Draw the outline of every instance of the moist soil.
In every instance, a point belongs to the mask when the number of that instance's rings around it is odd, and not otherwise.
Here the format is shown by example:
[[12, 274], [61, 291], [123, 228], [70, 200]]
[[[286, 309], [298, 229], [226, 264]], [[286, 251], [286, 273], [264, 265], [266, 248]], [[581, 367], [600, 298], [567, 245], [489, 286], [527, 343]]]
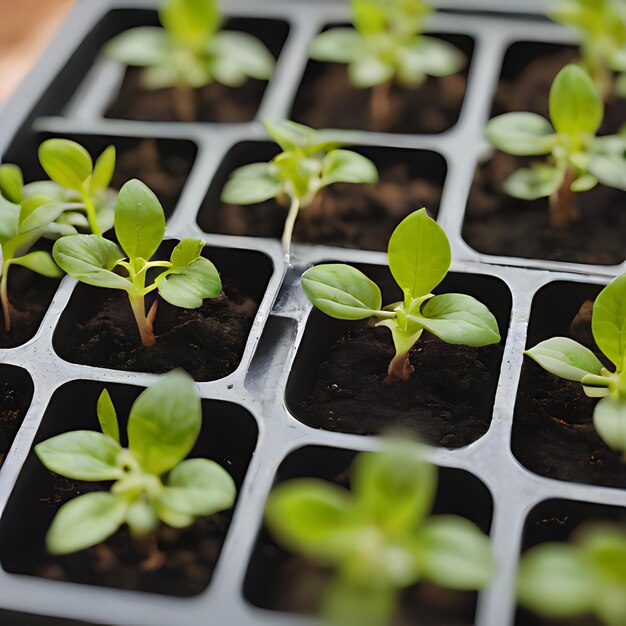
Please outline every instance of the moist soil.
[[451, 448], [462, 447], [476, 440], [486, 432], [490, 424], [502, 353], [500, 345], [477, 348], [447, 344], [425, 332], [409, 355], [415, 371], [409, 381], [384, 382], [388, 365], [395, 352], [389, 329], [368, 327], [366, 322], [350, 331], [332, 346], [321, 364], [310, 394], [295, 407], [298, 418], [314, 428], [364, 435], [376, 434], [394, 427], [415, 430], [426, 442]]
[[105, 117], [149, 121], [167, 121], [172, 120], [229, 123], [238, 123], [250, 121], [254, 118], [262, 97], [267, 82], [253, 79], [248, 80], [243, 86], [235, 88], [213, 83], [205, 87], [193, 90], [192, 94], [197, 107], [196, 114], [193, 120], [181, 120], [175, 107], [174, 88], [151, 90], [143, 88], [140, 80], [141, 68], [128, 68], [125, 75], [118, 97], [106, 113]]
[[[586, 397], [579, 383], [564, 380], [548, 373], [530, 359], [525, 359], [516, 402], [512, 444], [514, 454], [525, 467], [538, 474], [562, 480], [626, 489], [626, 465], [621, 462], [619, 453], [608, 448], [595, 431], [592, 420], [593, 410], [598, 400]], [[570, 327], [569, 336], [593, 350], [598, 358], [608, 366], [606, 359], [596, 346], [591, 333], [591, 302], [586, 302]]]
[[[491, 160], [477, 168], [469, 198], [463, 231], [464, 240], [477, 251], [494, 255], [602, 265], [620, 264], [624, 259], [624, 236], [626, 229], [626, 193], [600, 185], [591, 191], [577, 194], [578, 219], [565, 230], [556, 230], [549, 223], [548, 200], [526, 201], [510, 197], [502, 191], [505, 178], [521, 167], [526, 166], [533, 160], [498, 153]], [[564, 65], [577, 59], [574, 49], [560, 49], [556, 52], [539, 56], [519, 72], [500, 82], [494, 101], [492, 116], [512, 111], [530, 111], [548, 117], [548, 97], [550, 85], [558, 72]], [[607, 104], [605, 120], [599, 134], [616, 133], [626, 118], [626, 99], [619, 99]]]
[[0, 467], [2, 467], [6, 456], [21, 425], [29, 406], [30, 400], [26, 395], [17, 390], [10, 382], [2, 382], [0, 385]]
[[[380, 181], [377, 185], [337, 183], [321, 190], [312, 206], [301, 210], [294, 232], [294, 240], [300, 242], [379, 251], [385, 251], [391, 234], [399, 222], [410, 213], [423, 206], [427, 207], [431, 217], [436, 218], [442, 191], [441, 186], [420, 178], [412, 178], [409, 166], [400, 163], [380, 169]], [[221, 204], [207, 225], [207, 230], [221, 234], [280, 238], [289, 207], [272, 200], [250, 206], [228, 205]]]
[[237, 286], [227, 281], [224, 285], [225, 296], [205, 300], [199, 309], [186, 309], [175, 307], [159, 299], [154, 329], [157, 341], [153, 347], [145, 347], [141, 344], [135, 320], [125, 293], [115, 293], [107, 296], [98, 312], [85, 323], [74, 323], [59, 330], [54, 345], [60, 356], [71, 362], [128, 371], [163, 373], [180, 366], [198, 381], [214, 380], [227, 376], [236, 369], [241, 359], [258, 305], [253, 299], [240, 293]]
[[389, 114], [386, 123], [380, 126], [373, 124], [370, 111], [370, 101], [371, 89], [354, 88], [349, 79], [346, 65], [315, 63], [316, 69], [307, 81], [308, 71], [297, 95], [291, 119], [315, 128], [353, 129], [399, 133], [440, 133], [452, 127], [458, 120], [463, 102], [467, 81], [466, 72], [440, 78], [428, 77], [424, 83], [415, 89], [393, 85], [389, 95]]
[[[43, 551], [36, 552], [30, 563], [25, 565], [24, 573], [37, 575], [50, 579], [179, 596], [192, 596], [201, 592], [208, 586], [230, 523], [231, 512], [222, 512], [209, 517], [199, 518], [188, 528], [177, 529], [162, 525], [158, 528], [152, 541], [134, 541], [125, 527], [101, 544], [80, 552], [63, 556], [52, 556]], [[56, 512], [65, 502], [84, 493], [102, 490], [102, 484], [72, 481], [54, 474], [54, 487], [50, 496], [42, 500]]]
[[551, 619], [539, 616], [529, 611], [519, 608], [516, 614], [515, 622], [515, 626], [602, 626], [602, 623], [593, 616], [573, 617], [558, 619], [555, 618]]

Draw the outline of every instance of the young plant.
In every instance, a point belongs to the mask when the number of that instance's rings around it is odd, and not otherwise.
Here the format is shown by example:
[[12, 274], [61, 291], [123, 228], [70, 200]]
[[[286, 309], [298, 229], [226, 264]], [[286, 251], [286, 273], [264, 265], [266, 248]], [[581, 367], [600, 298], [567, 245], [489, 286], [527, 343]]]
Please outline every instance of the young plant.
[[333, 28], [318, 35], [313, 41], [309, 49], [310, 56], [317, 60], [348, 64], [348, 77], [357, 88], [372, 88], [370, 99], [370, 111], [372, 126], [375, 130], [383, 130], [388, 126], [390, 115], [390, 90], [394, 81], [411, 88], [416, 88], [424, 82], [427, 76], [441, 77], [453, 74], [462, 69], [466, 62], [463, 53], [449, 43], [439, 39], [422, 35], [425, 19], [432, 9], [429, 3], [419, 0], [352, 0], [353, 28]]
[[585, 394], [593, 398], [602, 398], [596, 405], [593, 415], [593, 424], [600, 437], [611, 448], [622, 452], [626, 461], [626, 314], [626, 273], [616, 279], [603, 289], [594, 302], [592, 316], [592, 331], [596, 344], [615, 368], [613, 372], [606, 368], [591, 350], [567, 337], [554, 337], [540, 343], [525, 353], [547, 371], [564, 379], [581, 383]]
[[105, 49], [105, 54], [110, 58], [123, 64], [145, 68], [141, 77], [143, 86], [147, 89], [173, 88], [176, 108], [179, 118], [186, 121], [195, 120], [197, 111], [197, 95], [194, 90], [216, 82], [231, 87], [241, 86], [249, 78], [264, 80], [269, 79], [273, 69], [274, 59], [262, 43], [249, 34], [233, 31], [219, 31], [223, 20], [217, 9], [216, 0], [166, 0], [159, 11], [159, 18], [163, 27], [139, 27], [123, 32], [112, 40]]
[[357, 456], [350, 469], [351, 490], [314, 478], [293, 479], [280, 484], [269, 494], [265, 518], [270, 531], [285, 548], [303, 556], [321, 567], [333, 570], [334, 574], [323, 595], [321, 609], [327, 620], [336, 626], [384, 626], [389, 623], [397, 607], [400, 590], [424, 580], [452, 589], [473, 590], [487, 586], [493, 574], [494, 564], [489, 539], [469, 520], [453, 515], [429, 516], [436, 492], [437, 468], [424, 461], [416, 444], [398, 442], [379, 452], [365, 452]]
[[151, 535], [161, 522], [176, 528], [188, 527], [199, 516], [208, 516], [233, 506], [236, 490], [233, 480], [223, 468], [213, 461], [201, 458], [185, 459], [193, 447], [201, 430], [202, 416], [201, 402], [192, 379], [184, 372], [177, 370], [160, 377], [158, 381], [141, 393], [130, 409], [127, 430], [128, 448], [122, 447], [116, 410], [106, 389], [100, 395], [97, 405], [97, 413], [102, 432], [80, 430], [61, 434], [36, 445], [35, 452], [47, 469], [73, 480], [86, 481], [114, 481], [109, 491], [100, 490], [86, 493], [67, 502], [58, 511], [46, 535], [46, 545], [52, 554], [65, 554], [83, 550], [100, 543], [112, 535], [125, 523], [136, 540]]
[[[549, 15], [554, 20], [575, 29], [579, 34], [581, 41], [581, 58], [582, 64], [591, 76], [606, 101], [614, 95], [626, 98], [626, 4], [621, 0], [557, 0]], [[618, 77], [614, 80], [614, 73], [618, 73]]]
[[[143, 346], [152, 346], [156, 342], [153, 325], [158, 300], [155, 299], [148, 313], [145, 308], [145, 296], [156, 290], [161, 297], [172, 305], [184, 308], [197, 308], [201, 306], [203, 299], [218, 297], [222, 289], [219, 273], [210, 261], [200, 255], [205, 243], [197, 238], [185, 238], [173, 249], [169, 261], [149, 261], [162, 242], [165, 232], [165, 217], [159, 201], [149, 188], [138, 180], [131, 180], [122, 187], [117, 198], [114, 226], [116, 237], [120, 245], [96, 235], [78, 235], [60, 238], [54, 245], [53, 256], [56, 262], [67, 274], [89, 285], [126, 291], [135, 317]], [[157, 277], [146, 285], [148, 271], [154, 268], [161, 270]]]
[[593, 522], [577, 528], [569, 544], [553, 542], [535, 546], [523, 555], [518, 574], [517, 586], [519, 602], [525, 607], [546, 617], [572, 619], [577, 617], [595, 615], [604, 626], [623, 626], [626, 622], [626, 529], [625, 525]]
[[587, 73], [577, 65], [568, 65], [559, 72], [550, 89], [549, 104], [551, 123], [540, 115], [528, 112], [514, 112], [501, 115], [491, 120], [486, 126], [486, 137], [498, 150], [518, 156], [548, 155], [547, 162], [540, 162], [514, 172], [505, 182], [504, 189], [511, 196], [526, 200], [549, 197], [551, 222], [554, 228], [566, 228], [576, 216], [575, 197], [577, 193], [590, 190], [599, 183], [626, 191], [626, 135], [595, 137], [604, 117], [604, 104], [596, 87]]
[[404, 219], [393, 232], [388, 245], [388, 260], [391, 274], [403, 293], [403, 300], [383, 307], [381, 291], [377, 285], [356, 268], [342, 264], [325, 264], [312, 267], [304, 272], [301, 279], [302, 288], [313, 305], [329, 316], [343, 320], [359, 320], [372, 317], [379, 320], [375, 325], [390, 328], [396, 353], [389, 365], [386, 382], [396, 379], [407, 381], [413, 370], [409, 358], [410, 351], [425, 329], [447, 343], [474, 346], [482, 346], [498, 343], [500, 339], [497, 321], [485, 305], [468, 295], [447, 293], [435, 296], [430, 292], [446, 277], [451, 261], [450, 245], [443, 229], [428, 216], [425, 209], [420, 209]]
[[282, 237], [283, 250], [288, 258], [293, 229], [299, 210], [311, 206], [319, 190], [328, 185], [338, 182], [363, 183], [375, 183], [378, 179], [377, 169], [370, 160], [355, 152], [338, 148], [342, 145], [333, 133], [326, 131], [316, 131], [306, 126], [288, 121], [277, 124], [264, 121], [266, 129], [283, 151], [267, 163], [253, 163], [240, 167], [232, 173], [221, 194], [222, 202], [244, 205], [261, 202], [274, 198], [280, 200], [289, 199], [290, 205]]

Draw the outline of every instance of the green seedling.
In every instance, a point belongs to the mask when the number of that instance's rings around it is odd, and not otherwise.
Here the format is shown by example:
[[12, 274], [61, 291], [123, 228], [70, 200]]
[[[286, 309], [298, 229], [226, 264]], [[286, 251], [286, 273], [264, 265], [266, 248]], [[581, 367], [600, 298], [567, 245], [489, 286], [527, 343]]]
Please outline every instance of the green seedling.
[[551, 122], [540, 115], [528, 112], [514, 112], [501, 115], [491, 120], [486, 126], [486, 138], [499, 150], [517, 156], [547, 155], [547, 162], [539, 162], [515, 172], [505, 181], [504, 189], [511, 196], [526, 200], [550, 197], [550, 222], [556, 228], [566, 228], [576, 217], [575, 198], [577, 193], [590, 190], [599, 183], [626, 191], [626, 134], [595, 137], [604, 117], [604, 104], [596, 87], [587, 73], [577, 65], [568, 65], [559, 72], [550, 89], [549, 104]]
[[[154, 301], [147, 315], [145, 305], [145, 296], [156, 290], [161, 297], [172, 305], [184, 308], [197, 308], [201, 306], [203, 299], [218, 297], [222, 289], [219, 273], [210, 261], [201, 256], [204, 241], [194, 238], [185, 238], [174, 248], [168, 261], [149, 261], [162, 242], [165, 232], [165, 219], [163, 210], [157, 198], [147, 186], [137, 180], [130, 180], [120, 190], [115, 208], [115, 233], [120, 245], [96, 235], [78, 235], [60, 238], [54, 245], [53, 256], [58, 266], [71, 276], [89, 285], [126, 291], [135, 317], [143, 346], [152, 346], [156, 342], [153, 325], [158, 299]], [[150, 269], [157, 269], [160, 273], [150, 282], [147, 275]]]
[[[608, 100], [614, 95], [626, 98], [626, 3], [622, 0], [556, 0], [555, 5], [548, 15], [554, 20], [575, 29], [580, 35], [582, 64], [592, 77], [604, 99]], [[614, 80], [614, 73], [619, 74]]]
[[413, 370], [409, 358], [410, 351], [425, 329], [447, 343], [474, 346], [483, 346], [500, 342], [500, 336], [497, 321], [485, 305], [468, 295], [449, 293], [435, 296], [431, 292], [444, 278], [449, 270], [451, 259], [450, 245], [443, 229], [428, 216], [425, 209], [420, 209], [404, 219], [393, 232], [388, 245], [388, 260], [391, 274], [403, 293], [403, 300], [383, 307], [381, 291], [378, 286], [360, 271], [348, 265], [340, 264], [326, 264], [315, 266], [305, 271], [301, 280], [303, 290], [314, 306], [329, 316], [343, 320], [359, 320], [372, 317], [379, 320], [375, 325], [390, 328], [396, 353], [389, 365], [387, 382], [397, 379], [407, 381]]
[[333, 28], [318, 35], [311, 44], [309, 51], [310, 57], [321, 61], [347, 64], [350, 81], [358, 88], [371, 88], [370, 111], [372, 126], [375, 130], [384, 130], [388, 126], [390, 115], [390, 90], [394, 80], [406, 87], [415, 88], [422, 84], [428, 76], [442, 77], [456, 73], [464, 67], [466, 60], [462, 52], [443, 40], [422, 35], [425, 19], [432, 10], [430, 4], [421, 0], [352, 0], [353, 28]]
[[105, 54], [110, 58], [124, 64], [145, 68], [141, 77], [143, 86], [148, 89], [173, 88], [176, 108], [180, 119], [188, 121], [196, 118], [198, 102], [195, 90], [215, 82], [231, 87], [241, 86], [250, 78], [265, 80], [270, 79], [275, 60], [262, 43], [247, 33], [231, 31], [219, 31], [223, 20], [217, 9], [216, 0], [166, 0], [159, 11], [159, 17], [162, 27], [137, 27], [122, 33], [113, 39], [105, 48]]
[[592, 316], [592, 331], [596, 344], [616, 369], [611, 373], [590, 349], [569, 338], [563, 337], [556, 337], [543, 341], [525, 353], [547, 371], [564, 379], [581, 383], [585, 394], [593, 398], [601, 398], [594, 409], [593, 418], [594, 426], [599, 435], [609, 447], [622, 452], [626, 461], [626, 314], [626, 274], [617, 278], [602, 290], [594, 302]]
[[283, 151], [267, 163], [253, 163], [240, 167], [232, 173], [221, 194], [222, 202], [244, 205], [261, 202], [274, 198], [279, 200], [288, 199], [290, 205], [282, 237], [283, 250], [288, 258], [294, 225], [300, 209], [311, 207], [319, 190], [328, 185], [338, 182], [361, 183], [375, 183], [378, 179], [377, 167], [368, 159], [355, 152], [339, 148], [342, 144], [334, 133], [327, 131], [316, 131], [303, 125], [288, 121], [276, 124], [265, 121], [265, 128]]
[[440, 586], [461, 590], [473, 590], [485, 587], [493, 577], [494, 565], [489, 539], [469, 520], [453, 515], [429, 516], [436, 492], [437, 468], [423, 460], [419, 447], [412, 443], [398, 442], [381, 451], [360, 453], [350, 468], [351, 490], [314, 478], [293, 479], [280, 484], [270, 493], [266, 508], [265, 518], [270, 531], [285, 548], [306, 558], [316, 565], [333, 571], [333, 576], [323, 595], [321, 609], [328, 622], [338, 626], [384, 626], [390, 622], [397, 606], [400, 591], [421, 581], [429, 581]]
[[236, 490], [233, 480], [221, 466], [210, 460], [201, 458], [185, 459], [192, 449], [201, 430], [202, 418], [201, 402], [192, 379], [182, 371], [173, 371], [159, 378], [157, 382], [141, 393], [130, 409], [127, 430], [128, 448], [122, 447], [116, 410], [106, 389], [100, 395], [97, 405], [97, 413], [102, 432], [80, 430], [61, 434], [36, 445], [35, 452], [46, 468], [72, 480], [87, 481], [114, 481], [109, 491], [100, 490], [86, 493], [70, 500], [59, 509], [46, 535], [46, 543], [49, 551], [55, 554], [67, 554], [85, 549], [103, 542], [126, 523], [134, 539], [139, 539], [153, 533], [161, 522], [176, 528], [188, 527], [199, 516], [208, 516], [233, 506]]
[[523, 555], [518, 574], [517, 586], [519, 602], [525, 607], [548, 618], [562, 618], [566, 620], [594, 615], [606, 626], [623, 626], [626, 622], [626, 527], [622, 525], [597, 522], [590, 522], [576, 529], [569, 544], [553, 542], [535, 546]]

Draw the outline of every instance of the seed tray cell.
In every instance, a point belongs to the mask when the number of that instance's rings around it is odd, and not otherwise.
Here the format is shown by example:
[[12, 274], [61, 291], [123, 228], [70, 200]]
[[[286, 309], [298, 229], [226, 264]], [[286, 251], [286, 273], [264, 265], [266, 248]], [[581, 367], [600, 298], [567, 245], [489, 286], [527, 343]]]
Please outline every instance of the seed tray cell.
[[[44, 624], [84, 622], [120, 625], [306, 626], [317, 623], [312, 617], [259, 608], [250, 578], [256, 566], [264, 505], [272, 484], [294, 457], [304, 458], [297, 471], [306, 474], [317, 470], [301, 450], [322, 449], [331, 457], [380, 447], [376, 437], [315, 429], [297, 419], [290, 379], [300, 368], [299, 360], [308, 343], [308, 322], [316, 316], [298, 284], [303, 271], [312, 264], [331, 261], [363, 265], [384, 274], [386, 259], [384, 251], [295, 242], [290, 266], [285, 261], [277, 238], [215, 233], [209, 226], [226, 173], [235, 164], [271, 155], [253, 152], [259, 144], [271, 152], [261, 119], [284, 120], [293, 109], [308, 60], [308, 42], [327, 25], [349, 20], [348, 4], [340, 1], [229, 0], [222, 8], [235, 25], [266, 19], [277, 24], [277, 67], [264, 89], [254, 119], [240, 123], [143, 121], [105, 117], [125, 70], [96, 56], [104, 43], [119, 30], [143, 22], [159, 6], [157, 0], [80, 0], [50, 49], [2, 112], [0, 147], [1, 160], [32, 158], [32, 152], [19, 150], [35, 137], [56, 135], [98, 139], [89, 148], [96, 151], [107, 143], [157, 139], [157, 145], [195, 145], [196, 154], [167, 225], [167, 238], [200, 237], [213, 249], [264, 259], [258, 265], [271, 267], [239, 366], [228, 377], [197, 383], [205, 405], [240, 406], [258, 427], [258, 438], [210, 584], [193, 598], [175, 598], [160, 594], [49, 580], [23, 573], [11, 566], [9, 538], [21, 492], [34, 468], [32, 446], [49, 426], [49, 410], [61, 393], [81, 387], [144, 388], [156, 380], [155, 374], [82, 365], [60, 358], [54, 336], [72, 313], [72, 300], [83, 288], [67, 277], [62, 280], [34, 335], [18, 347], [0, 348], [3, 367], [23, 368], [33, 381], [33, 398], [0, 473], [0, 594], [0, 622], [31, 618], [20, 614], [41, 615]], [[558, 479], [531, 471], [513, 451], [516, 405], [525, 348], [536, 338], [533, 308], [543, 295], [564, 282], [592, 293], [625, 269], [624, 263], [603, 266], [490, 255], [473, 251], [462, 238], [465, 209], [476, 166], [487, 150], [481, 132], [492, 110], [494, 94], [506, 51], [517, 42], [574, 44], [572, 32], [530, 14], [542, 8], [542, 2], [526, 3], [448, 0], [428, 24], [429, 31], [472, 39], [474, 48], [463, 105], [457, 123], [441, 134], [405, 134], [342, 130], [342, 136], [360, 149], [379, 153], [403, 151], [424, 155], [423, 171], [442, 185], [437, 219], [450, 237], [453, 259], [451, 270], [455, 290], [469, 289], [478, 282], [485, 284], [502, 327], [502, 353], [486, 432], [467, 445], [453, 449], [438, 445], [429, 448], [428, 457], [442, 468], [442, 476], [456, 474], [481, 485], [489, 502], [490, 534], [498, 563], [498, 573], [490, 587], [477, 594], [472, 612], [476, 626], [513, 626], [516, 613], [513, 585], [528, 516], [542, 501], [572, 501], [602, 517], [607, 506], [618, 511], [626, 507], [626, 490], [605, 485]], [[92, 414], [92, 403], [86, 401], [73, 412], [78, 418]], [[228, 413], [214, 415], [216, 428], [229, 430]], [[67, 428], [60, 414], [54, 426], [58, 432]], [[134, 15], [135, 23], [118, 21], [121, 14]], [[473, 516], [485, 511], [477, 498]], [[562, 324], [557, 320], [542, 333]]]

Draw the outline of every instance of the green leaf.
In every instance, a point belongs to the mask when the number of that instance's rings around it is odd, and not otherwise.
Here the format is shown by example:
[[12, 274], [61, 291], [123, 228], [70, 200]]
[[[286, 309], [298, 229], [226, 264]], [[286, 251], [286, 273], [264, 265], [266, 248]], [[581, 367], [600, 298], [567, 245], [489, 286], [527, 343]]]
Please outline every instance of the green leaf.
[[124, 255], [117, 245], [110, 241], [96, 235], [77, 235], [69, 237], [63, 237], [55, 242], [53, 249], [53, 257], [58, 266], [69, 275], [82, 282], [93, 286], [126, 290], [130, 289], [132, 285], [129, 280], [111, 271], [119, 261], [123, 259]]
[[217, 9], [216, 0], [169, 0], [160, 7], [159, 18], [165, 29], [181, 44], [194, 50], [201, 51], [207, 44], [211, 37], [219, 28], [221, 21], [221, 17]]
[[22, 202], [21, 218], [20, 223], [20, 233], [29, 233], [46, 227], [56, 220], [66, 211], [81, 206], [73, 203], [50, 202], [47, 198], [40, 196], [33, 196], [26, 199]]
[[534, 164], [532, 167], [519, 169], [506, 179], [504, 185], [504, 189], [506, 193], [514, 197], [530, 201], [549, 196], [556, 192], [562, 184], [564, 179], [564, 171], [551, 166], [542, 164]]
[[340, 562], [344, 554], [349, 554], [356, 539], [348, 492], [340, 487], [319, 480], [306, 478], [288, 481], [280, 484], [270, 493], [265, 510], [265, 520], [270, 530], [283, 546], [291, 550], [304, 555], [316, 562], [327, 563]]
[[182, 308], [199, 308], [205, 298], [217, 298], [222, 292], [222, 285], [219, 273], [211, 261], [203, 257], [199, 257], [189, 265], [181, 267], [175, 267], [161, 274], [157, 279], [159, 295], [169, 303]]
[[12, 264], [25, 267], [41, 275], [51, 278], [61, 278], [64, 273], [56, 264], [49, 253], [45, 251], [35, 251], [13, 259]]
[[303, 290], [313, 305], [324, 313], [337, 319], [352, 320], [364, 319], [376, 314], [382, 308], [382, 297], [379, 287], [360, 271], [350, 266], [341, 264], [326, 264], [311, 267], [302, 274], [301, 283]]
[[119, 193], [115, 210], [115, 232], [122, 248], [131, 260], [139, 258], [149, 260], [162, 242], [165, 231], [165, 219], [162, 207], [155, 194], [143, 183], [136, 178], [124, 184]]
[[90, 189], [91, 193], [106, 189], [110, 184], [114, 171], [116, 159], [116, 151], [115, 146], [110, 145], [101, 154], [96, 161], [90, 183]]
[[593, 573], [586, 561], [577, 549], [563, 544], [549, 543], [532, 548], [523, 557], [519, 568], [517, 584], [518, 598], [521, 604], [530, 609], [549, 617], [571, 617], [591, 612], [593, 608], [597, 588]]
[[576, 137], [586, 134], [595, 134], [603, 120], [604, 114], [604, 104], [596, 86], [585, 70], [578, 66], [571, 64], [564, 67], [555, 78], [550, 90], [549, 103], [550, 116], [557, 132]]
[[158, 66], [166, 61], [169, 51], [168, 37], [164, 29], [157, 27], [137, 27], [121, 33], [108, 42], [103, 51], [108, 58], [127, 65], [143, 67]]
[[526, 112], [514, 112], [497, 116], [488, 122], [485, 129], [486, 138], [498, 149], [509, 154], [522, 156], [527, 155], [541, 155], [550, 153], [557, 139], [552, 126], [548, 120], [538, 114]]
[[575, 192], [583, 192], [588, 191], [596, 187], [599, 181], [596, 177], [590, 174], [582, 174], [574, 180], [570, 186], [570, 189]]
[[158, 528], [159, 520], [157, 513], [151, 503], [145, 499], [137, 499], [132, 502], [128, 508], [126, 513], [125, 520], [133, 536], [147, 535], [153, 532]]
[[270, 122], [269, 120], [264, 120], [263, 123], [265, 128], [270, 135], [284, 151], [291, 151], [298, 147], [304, 148], [312, 143], [315, 134], [313, 130], [305, 125], [290, 121], [284, 121], [277, 123]]
[[618, 368], [622, 369], [626, 348], [626, 273], [614, 280], [602, 290], [594, 302], [592, 318], [592, 333], [599, 348]]
[[376, 166], [367, 158], [353, 151], [340, 149], [336, 149], [329, 152], [324, 158], [322, 164], [322, 174], [321, 179], [322, 185], [327, 185], [338, 182], [359, 183], [376, 183], [378, 180], [378, 172]]
[[626, 401], [609, 396], [600, 400], [594, 409], [593, 418], [594, 427], [601, 438], [610, 448], [626, 453]]
[[84, 182], [92, 173], [92, 160], [87, 150], [76, 142], [64, 139], [50, 139], [43, 142], [39, 147], [38, 153], [40, 162], [44, 170], [53, 181], [65, 187], [82, 192]]
[[0, 195], [10, 202], [18, 204], [21, 202], [23, 194], [23, 178], [21, 170], [17, 165], [11, 164], [0, 164]]
[[394, 74], [394, 67], [391, 63], [387, 63], [378, 57], [371, 55], [364, 55], [348, 65], [348, 74], [352, 83], [357, 87], [362, 88], [369, 88], [383, 83], [393, 78]]
[[14, 204], [0, 195], [0, 245], [16, 237], [19, 231], [19, 221], [21, 208], [19, 204]]
[[227, 471], [213, 461], [199, 458], [184, 461], [178, 465], [170, 472], [166, 486], [160, 497], [161, 503], [167, 507], [181, 513], [194, 516], [205, 515], [212, 515], [217, 512], [231, 508], [234, 504], [236, 493], [235, 483]]
[[434, 37], [420, 36], [416, 41], [409, 46], [407, 50], [411, 58], [409, 61], [405, 60], [405, 64], [409, 63], [416, 71], [424, 73], [431, 76], [442, 77], [457, 73], [465, 66], [466, 62], [464, 54], [457, 48], [446, 41]]
[[350, 470], [350, 479], [361, 520], [371, 520], [390, 535], [401, 536], [414, 530], [430, 512], [434, 500], [437, 482], [437, 472], [435, 466], [425, 461], [419, 448], [413, 443], [397, 441], [388, 444], [388, 448], [378, 452], [363, 452], [357, 456]]
[[175, 528], [184, 528], [190, 526], [194, 521], [194, 516], [186, 514], [170, 509], [157, 500], [154, 504], [155, 509], [159, 518], [166, 524]]
[[593, 175], [599, 182], [607, 186], [626, 191], [626, 159], [623, 153], [621, 154], [596, 154], [592, 156], [588, 168], [589, 173]]
[[388, 252], [389, 266], [394, 279], [404, 292], [408, 292], [413, 299], [427, 294], [443, 280], [449, 268], [451, 260], [450, 246], [446, 235], [442, 228], [428, 216], [425, 209], [421, 209], [406, 217], [396, 228], [389, 241]]
[[489, 583], [494, 573], [495, 565], [489, 539], [475, 524], [461, 517], [450, 515], [440, 515], [427, 520], [419, 534], [419, 543], [422, 569], [426, 578], [439, 585], [450, 589], [471, 590], [480, 589]]
[[170, 262], [175, 266], [180, 267], [184, 267], [189, 265], [199, 257], [205, 244], [204, 241], [198, 238], [185, 238], [178, 243], [172, 252], [170, 258]]
[[145, 470], [158, 476], [171, 469], [186, 457], [195, 443], [201, 428], [202, 414], [201, 403], [192, 378], [181, 370], [175, 370], [163, 376], [154, 384], [141, 393], [131, 408], [128, 424], [129, 448]]
[[565, 337], [553, 337], [538, 344], [533, 348], [524, 352], [547, 371], [559, 377], [577, 382], [581, 382], [583, 378], [589, 374], [600, 375], [603, 365], [592, 351], [573, 340]]
[[68, 478], [89, 481], [115, 480], [123, 476], [123, 470], [116, 464], [121, 448], [119, 444], [107, 435], [93, 431], [79, 430], [58, 435], [36, 445], [35, 452], [46, 468]]
[[97, 404], [97, 415], [102, 432], [120, 445], [119, 426], [116, 411], [109, 394], [108, 390], [104, 389], [100, 395]]
[[116, 532], [124, 521], [129, 504], [125, 498], [107, 492], [95, 492], [85, 494], [71, 500], [62, 506], [57, 513], [46, 535], [46, 543], [49, 551], [53, 554], [66, 554], [85, 549], [100, 543]]
[[244, 205], [262, 202], [277, 196], [282, 186], [281, 180], [274, 175], [270, 163], [254, 163], [237, 168], [230, 176], [221, 193], [221, 200], [226, 203]]
[[464, 294], [444, 294], [428, 299], [424, 305], [420, 316], [413, 316], [422, 326], [447, 343], [474, 346], [484, 346], [500, 342], [500, 335], [497, 320], [485, 305], [472, 297]]
[[354, 28], [333, 28], [320, 34], [314, 38], [309, 47], [309, 56], [319, 61], [327, 61], [341, 63], [349, 63], [356, 60], [364, 51], [364, 45], [362, 37]]
[[222, 31], [215, 36], [213, 48], [215, 55], [211, 69], [215, 79], [222, 84], [236, 87], [244, 83], [249, 77], [259, 80], [266, 80], [271, 77], [274, 65], [274, 58], [262, 42], [251, 35], [243, 32], [229, 31]]

